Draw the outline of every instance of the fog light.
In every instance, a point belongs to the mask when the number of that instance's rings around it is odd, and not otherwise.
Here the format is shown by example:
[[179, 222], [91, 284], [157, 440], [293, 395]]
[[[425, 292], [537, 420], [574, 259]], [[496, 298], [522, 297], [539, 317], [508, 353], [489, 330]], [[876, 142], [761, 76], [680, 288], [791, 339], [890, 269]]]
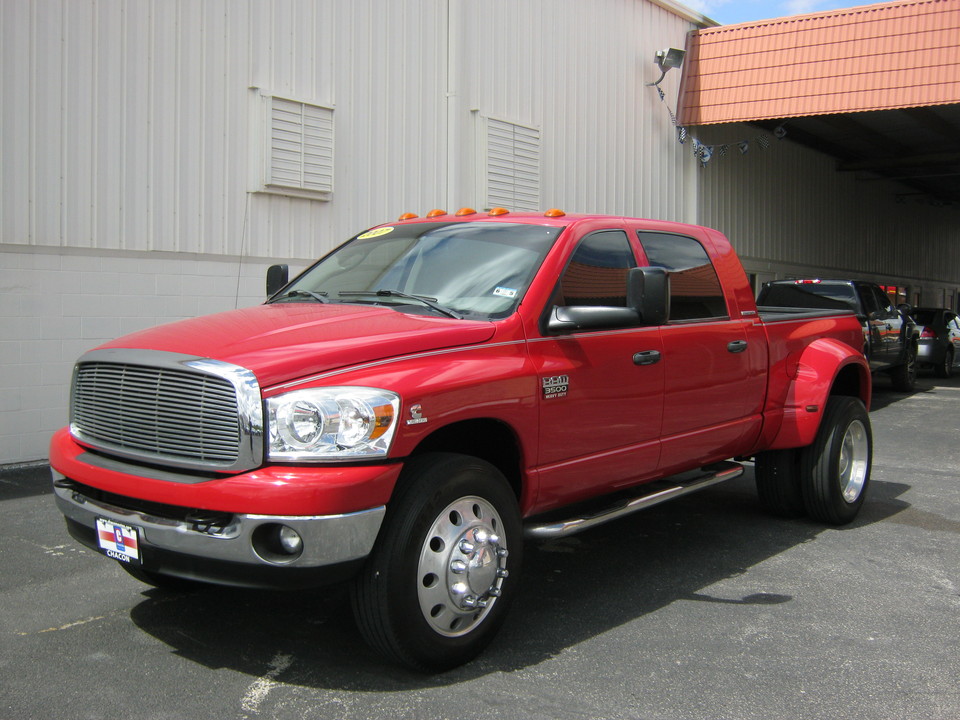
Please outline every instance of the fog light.
[[280, 526], [278, 535], [281, 548], [289, 554], [296, 555], [300, 553], [302, 549], [302, 539], [298, 533], [292, 528], [285, 526]]
[[300, 534], [294, 529], [288, 526], [277, 523], [266, 523], [259, 526], [253, 531], [251, 539], [253, 549], [260, 558], [271, 564], [288, 564], [298, 559], [303, 551], [303, 540]]

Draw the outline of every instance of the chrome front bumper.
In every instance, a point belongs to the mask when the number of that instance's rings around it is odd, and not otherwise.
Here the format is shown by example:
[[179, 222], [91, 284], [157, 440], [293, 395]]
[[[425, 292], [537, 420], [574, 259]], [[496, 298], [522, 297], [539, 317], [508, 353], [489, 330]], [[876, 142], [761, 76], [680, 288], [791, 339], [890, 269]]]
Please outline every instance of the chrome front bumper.
[[[56, 481], [54, 485], [57, 506], [66, 518], [94, 532], [98, 517], [138, 528], [140, 532], [140, 544], [146, 558], [153, 549], [206, 561], [246, 564], [252, 566], [305, 569], [336, 565], [363, 559], [372, 549], [385, 513], [385, 506], [348, 514], [324, 516], [274, 516], [233, 513], [229, 522], [220, 526], [154, 516], [144, 512], [116, 506], [84, 495], [67, 481]], [[296, 531], [303, 540], [302, 552], [294, 558], [286, 558], [259, 551], [255, 539], [257, 529], [269, 525], [283, 525]]]

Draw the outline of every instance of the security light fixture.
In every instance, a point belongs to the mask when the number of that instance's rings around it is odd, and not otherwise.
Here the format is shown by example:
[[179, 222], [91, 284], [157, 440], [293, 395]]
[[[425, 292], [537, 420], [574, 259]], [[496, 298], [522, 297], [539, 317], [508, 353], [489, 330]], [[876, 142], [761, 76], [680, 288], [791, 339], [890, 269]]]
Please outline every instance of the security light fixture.
[[657, 86], [664, 78], [668, 70], [672, 68], [679, 68], [682, 64], [685, 55], [685, 51], [674, 48], [665, 49], [657, 51], [655, 55], [655, 61], [661, 71], [661, 77], [656, 81], [648, 85]]

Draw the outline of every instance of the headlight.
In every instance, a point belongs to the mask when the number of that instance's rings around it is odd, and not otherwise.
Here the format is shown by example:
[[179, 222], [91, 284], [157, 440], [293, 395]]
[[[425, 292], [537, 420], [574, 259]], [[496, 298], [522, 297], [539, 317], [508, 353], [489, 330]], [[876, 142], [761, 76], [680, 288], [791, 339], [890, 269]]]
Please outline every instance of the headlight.
[[373, 388], [355, 387], [330, 387], [294, 391], [267, 400], [269, 431], [269, 457], [273, 460], [301, 461], [322, 460], [348, 460], [386, 456], [395, 432], [400, 401], [398, 394]]

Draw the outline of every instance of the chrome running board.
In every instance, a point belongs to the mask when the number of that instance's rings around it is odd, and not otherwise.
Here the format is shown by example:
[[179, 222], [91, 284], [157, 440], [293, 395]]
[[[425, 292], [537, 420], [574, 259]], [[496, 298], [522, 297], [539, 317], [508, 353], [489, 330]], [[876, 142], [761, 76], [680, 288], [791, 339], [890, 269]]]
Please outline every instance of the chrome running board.
[[[615, 500], [599, 509], [594, 504], [591, 510], [570, 518], [543, 522], [541, 518], [534, 518], [524, 527], [524, 535], [529, 538], [542, 539], [553, 539], [568, 536], [603, 524], [649, 507], [742, 475], [745, 470], [741, 464], [729, 460], [714, 465], [640, 486], [636, 489], [644, 494], [625, 497], [619, 494]], [[556, 518], [556, 512], [549, 515]]]

